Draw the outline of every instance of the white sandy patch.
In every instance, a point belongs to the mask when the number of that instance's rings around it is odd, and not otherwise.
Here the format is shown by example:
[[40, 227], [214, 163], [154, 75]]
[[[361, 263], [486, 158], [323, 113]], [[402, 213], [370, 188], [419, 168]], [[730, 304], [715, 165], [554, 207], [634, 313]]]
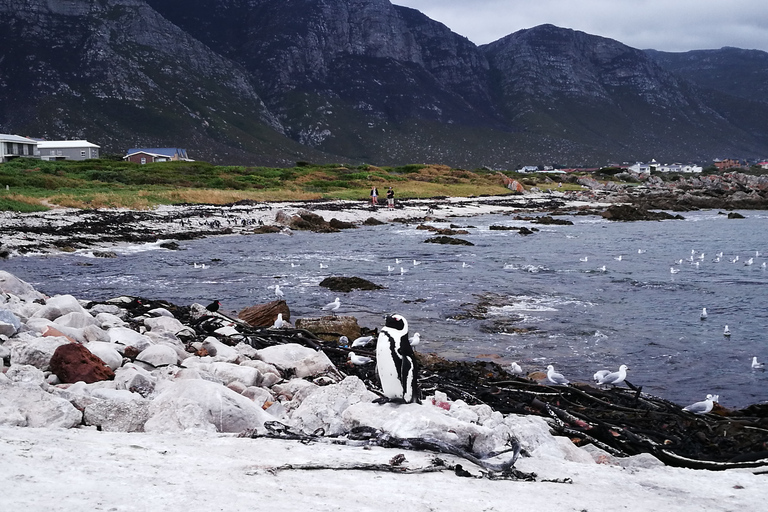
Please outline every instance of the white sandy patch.
[[[358, 463], [387, 464], [394, 455], [404, 453], [408, 469], [428, 466], [434, 453], [316, 444], [205, 434], [161, 435], [97, 432], [91, 429], [52, 430], [29, 428], [0, 427], [0, 479], [3, 483], [3, 510], [48, 510], [80, 512], [88, 510], [137, 511], [180, 510], [187, 512], [219, 510], [232, 511], [269, 510], [279, 512], [333, 511], [506, 511], [511, 510], [598, 511], [608, 509], [631, 511], [688, 511], [761, 510], [768, 487], [768, 479], [745, 470], [714, 472], [661, 467], [644, 469], [577, 463], [541, 457], [519, 459], [517, 469], [538, 474], [538, 482], [494, 481], [458, 477], [449, 471], [425, 474], [401, 474], [353, 470], [273, 470], [287, 464], [321, 464], [333, 466]], [[447, 455], [438, 455], [450, 464], [460, 463], [475, 476], [480, 470], [466, 461]], [[549, 483], [541, 480], [570, 478], [573, 483]]]

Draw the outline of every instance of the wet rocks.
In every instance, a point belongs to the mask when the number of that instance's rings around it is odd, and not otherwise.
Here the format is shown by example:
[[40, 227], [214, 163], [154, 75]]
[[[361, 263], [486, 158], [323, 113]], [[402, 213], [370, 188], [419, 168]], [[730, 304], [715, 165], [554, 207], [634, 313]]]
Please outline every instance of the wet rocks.
[[90, 383], [113, 379], [115, 372], [99, 358], [82, 345], [75, 343], [68, 343], [58, 347], [50, 359], [50, 369], [63, 383], [74, 383], [80, 381]]
[[355, 339], [361, 335], [361, 330], [356, 318], [351, 316], [340, 316], [309, 317], [301, 318], [296, 321], [296, 327], [302, 329], [306, 330], [324, 339], [336, 341], [342, 335], [346, 336], [351, 340]]
[[571, 225], [575, 224], [572, 221], [564, 219], [557, 219], [550, 216], [543, 216], [539, 217], [532, 221], [533, 223], [545, 225]]
[[334, 276], [323, 279], [318, 285], [332, 291], [348, 293], [354, 290], [379, 290], [384, 288], [384, 287], [364, 279], [357, 277], [351, 277]]
[[425, 240], [424, 243], [429, 243], [442, 244], [453, 245], [474, 246], [473, 243], [463, 239], [446, 236], [438, 236], [436, 237], [432, 237]]
[[498, 230], [502, 231], [505, 230], [509, 231], [510, 230], [514, 230], [518, 231], [522, 235], [529, 235], [534, 233], [539, 230], [536, 228], [528, 228], [523, 226], [521, 227], [510, 226], [496, 225], [491, 225], [488, 230]]
[[730, 219], [744, 219], [745, 217], [737, 212], [730, 212], [727, 214], [727, 218]]
[[386, 224], [386, 223], [377, 219], [373, 217], [370, 217], [361, 223], [364, 225], [369, 226], [375, 226], [382, 225]]
[[424, 224], [420, 224], [416, 229], [421, 230], [426, 230], [431, 231], [440, 235], [448, 236], [463, 235], [471, 233], [466, 229], [444, 228], [440, 228]]
[[607, 220], [618, 221], [637, 221], [660, 220], [683, 220], [684, 218], [679, 215], [674, 215], [664, 212], [653, 212], [641, 207], [637, 207], [625, 204], [623, 205], [613, 205], [608, 208], [600, 215]]

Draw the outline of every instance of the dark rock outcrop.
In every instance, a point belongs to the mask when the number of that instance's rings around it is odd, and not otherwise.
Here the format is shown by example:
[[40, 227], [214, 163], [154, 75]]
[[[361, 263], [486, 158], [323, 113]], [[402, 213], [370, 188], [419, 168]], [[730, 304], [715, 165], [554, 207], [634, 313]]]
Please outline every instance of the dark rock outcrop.
[[90, 384], [96, 382], [114, 379], [114, 371], [99, 358], [82, 345], [78, 343], [70, 343], [61, 346], [56, 349], [50, 361], [51, 371], [59, 378], [62, 383], [74, 383], [80, 381]]
[[337, 292], [350, 292], [354, 290], [376, 290], [383, 289], [384, 287], [364, 279], [357, 277], [344, 277], [335, 276], [331, 277], [328, 277], [319, 283], [319, 286], [324, 287]]
[[616, 221], [636, 221], [659, 220], [669, 220], [674, 219], [683, 221], [683, 217], [679, 215], [674, 215], [664, 212], [652, 212], [645, 209], [636, 207], [631, 205], [612, 205], [605, 210], [601, 215], [604, 219]]
[[451, 245], [457, 245], [474, 246], [473, 243], [462, 239], [445, 236], [438, 236], [436, 237], [428, 238], [423, 242], [428, 243], [444, 244]]
[[296, 328], [305, 330], [313, 333], [322, 339], [336, 342], [342, 334], [350, 340], [354, 340], [361, 335], [361, 329], [355, 317], [349, 316], [325, 316], [317, 318], [305, 317], [301, 318], [296, 321]]

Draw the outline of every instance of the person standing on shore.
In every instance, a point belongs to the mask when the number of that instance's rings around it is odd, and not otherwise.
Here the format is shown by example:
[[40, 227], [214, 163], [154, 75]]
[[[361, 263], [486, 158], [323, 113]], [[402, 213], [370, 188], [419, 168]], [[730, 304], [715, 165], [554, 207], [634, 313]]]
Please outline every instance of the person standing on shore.
[[376, 187], [374, 186], [373, 185], [370, 194], [373, 208], [377, 206], [377, 201], [378, 191]]
[[388, 190], [386, 195], [388, 208], [393, 209], [394, 209], [394, 192], [392, 187], [390, 186]]

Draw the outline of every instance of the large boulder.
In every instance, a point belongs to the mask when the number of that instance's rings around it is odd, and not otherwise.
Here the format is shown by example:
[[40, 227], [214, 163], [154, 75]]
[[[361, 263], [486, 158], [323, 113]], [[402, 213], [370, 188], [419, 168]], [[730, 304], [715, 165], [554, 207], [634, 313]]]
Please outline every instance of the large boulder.
[[163, 331], [173, 333], [177, 333], [186, 329], [185, 325], [175, 318], [166, 316], [157, 316], [159, 317], [146, 318], [144, 321], [145, 326], [152, 332]]
[[11, 364], [30, 365], [45, 371], [49, 369], [51, 360], [54, 354], [59, 347], [70, 344], [70, 341], [66, 337], [49, 336], [43, 337], [35, 338], [25, 343], [18, 343], [13, 345], [11, 349], [11, 356], [10, 360]]
[[113, 370], [116, 370], [123, 365], [123, 357], [119, 351], [121, 346], [117, 344], [98, 341], [90, 342], [84, 346], [103, 361]]
[[342, 413], [351, 405], [361, 402], [372, 402], [378, 396], [368, 390], [362, 380], [355, 376], [349, 376], [339, 383], [318, 388], [303, 400], [291, 416], [297, 427], [308, 433], [311, 433], [322, 427], [326, 435], [344, 434], [345, 429]]
[[176, 350], [172, 347], [166, 344], [158, 344], [147, 347], [135, 357], [134, 363], [148, 370], [169, 365], [174, 365], [178, 363], [178, 358]]
[[114, 372], [105, 362], [95, 355], [84, 346], [76, 343], [69, 343], [58, 347], [50, 360], [51, 371], [59, 378], [62, 383], [74, 383], [80, 381], [90, 383], [114, 379]]
[[18, 278], [9, 272], [0, 270], [0, 292], [13, 295], [25, 301], [30, 301], [44, 299], [45, 295], [37, 291], [28, 283]]
[[93, 316], [87, 313], [79, 312], [70, 312], [55, 319], [54, 322], [58, 325], [75, 328], [82, 329], [88, 326], [97, 326], [97, 321]]
[[296, 344], [284, 344], [265, 348], [258, 351], [258, 356], [261, 360], [273, 365], [279, 369], [288, 372], [293, 372], [296, 377], [300, 378], [323, 375], [328, 373], [337, 374], [336, 368], [324, 352], [315, 350]]
[[220, 384], [200, 379], [183, 379], [174, 381], [166, 381], [163, 389], [150, 404], [150, 417], [144, 425], [145, 432], [178, 432], [191, 429], [213, 432], [240, 432], [247, 429], [263, 430], [264, 422], [273, 419], [250, 399], [235, 392]]
[[5, 309], [0, 309], [0, 334], [9, 337], [13, 336], [21, 327], [21, 322], [17, 316], [9, 310]]
[[126, 327], [112, 327], [106, 332], [108, 333], [110, 342], [133, 347], [140, 352], [153, 344], [152, 340], [148, 337]]
[[84, 408], [83, 415], [83, 421], [86, 425], [97, 426], [101, 431], [116, 432], [143, 432], [145, 423], [149, 417], [149, 409], [150, 401], [138, 394], [123, 390], [102, 389], [92, 393], [95, 399]]
[[357, 277], [330, 276], [324, 279], [319, 284], [319, 286], [324, 287], [336, 292], [342, 292], [346, 293], [355, 290], [376, 290], [383, 289], [384, 287], [367, 280]]
[[320, 317], [307, 317], [301, 318], [296, 321], [296, 327], [314, 333], [319, 337], [328, 341], [337, 341], [341, 335], [347, 336], [349, 340], [354, 340], [361, 335], [361, 330], [356, 318], [352, 316], [329, 316]]
[[83, 414], [68, 401], [45, 392], [39, 386], [26, 384], [15, 384], [0, 373], [0, 425], [45, 428], [71, 428], [81, 423]]
[[244, 309], [238, 313], [238, 318], [255, 327], [269, 327], [273, 325], [278, 315], [281, 314], [284, 321], [290, 321], [290, 310], [287, 304], [284, 300], [277, 300], [265, 304], [255, 305]]

